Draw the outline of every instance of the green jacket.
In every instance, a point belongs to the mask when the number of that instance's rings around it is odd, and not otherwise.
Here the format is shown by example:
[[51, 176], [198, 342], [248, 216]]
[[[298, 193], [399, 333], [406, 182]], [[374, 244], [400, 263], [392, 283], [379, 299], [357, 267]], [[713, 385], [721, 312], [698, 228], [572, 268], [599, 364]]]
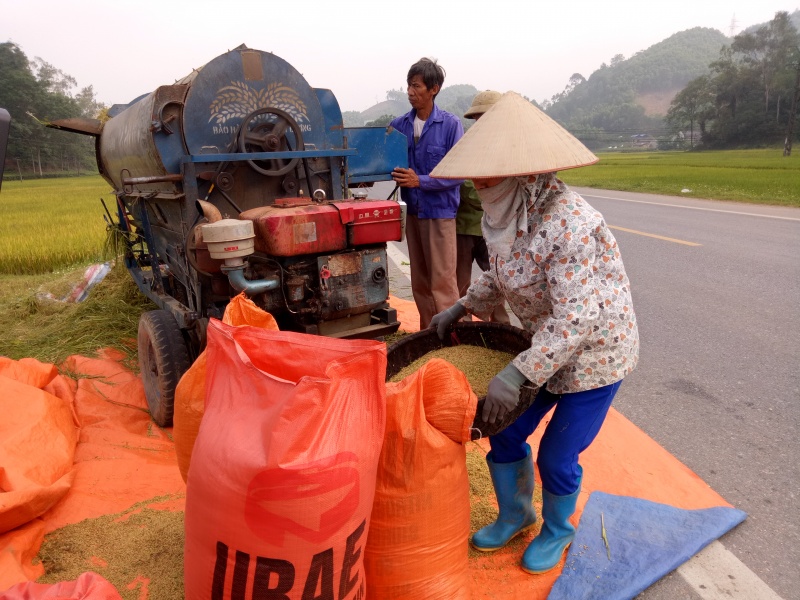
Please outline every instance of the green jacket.
[[456, 216], [456, 233], [469, 235], [482, 236], [481, 223], [483, 212], [479, 196], [471, 180], [465, 180], [460, 187], [460, 202]]

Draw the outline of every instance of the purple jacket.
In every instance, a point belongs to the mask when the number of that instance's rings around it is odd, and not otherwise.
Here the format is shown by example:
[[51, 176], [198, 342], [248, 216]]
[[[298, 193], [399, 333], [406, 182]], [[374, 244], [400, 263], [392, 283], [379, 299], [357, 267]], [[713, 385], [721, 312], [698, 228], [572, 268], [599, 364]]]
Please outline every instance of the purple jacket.
[[433, 111], [425, 123], [419, 142], [415, 144], [413, 123], [416, 116], [416, 109], [393, 120], [390, 125], [406, 136], [408, 143], [408, 157], [409, 167], [419, 176], [420, 188], [401, 188], [401, 197], [408, 206], [408, 213], [423, 219], [455, 218], [460, 199], [459, 188], [463, 180], [440, 179], [432, 178], [428, 175], [463, 135], [463, 125], [458, 117], [441, 109], [434, 104]]

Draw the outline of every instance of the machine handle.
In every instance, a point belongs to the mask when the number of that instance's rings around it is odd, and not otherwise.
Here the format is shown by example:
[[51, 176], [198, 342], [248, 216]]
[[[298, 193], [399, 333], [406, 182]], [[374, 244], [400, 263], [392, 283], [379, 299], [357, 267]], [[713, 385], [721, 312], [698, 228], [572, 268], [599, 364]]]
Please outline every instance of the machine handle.
[[122, 178], [123, 185], [128, 186], [139, 184], [145, 184], [167, 182], [182, 182], [182, 175], [178, 174], [170, 174], [170, 175], [135, 177]]

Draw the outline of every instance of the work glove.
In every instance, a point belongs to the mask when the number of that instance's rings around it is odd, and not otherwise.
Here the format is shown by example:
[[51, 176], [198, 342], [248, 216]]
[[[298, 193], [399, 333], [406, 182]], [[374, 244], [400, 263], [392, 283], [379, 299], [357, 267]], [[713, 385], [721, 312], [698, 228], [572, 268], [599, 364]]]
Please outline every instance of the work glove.
[[521, 385], [528, 379], [510, 362], [502, 371], [490, 381], [482, 413], [482, 421], [494, 424], [496, 420], [501, 419], [510, 411], [516, 407], [519, 401]]
[[446, 333], [449, 327], [467, 314], [466, 308], [457, 301], [449, 308], [433, 316], [428, 328], [435, 328], [440, 340], [444, 341]]

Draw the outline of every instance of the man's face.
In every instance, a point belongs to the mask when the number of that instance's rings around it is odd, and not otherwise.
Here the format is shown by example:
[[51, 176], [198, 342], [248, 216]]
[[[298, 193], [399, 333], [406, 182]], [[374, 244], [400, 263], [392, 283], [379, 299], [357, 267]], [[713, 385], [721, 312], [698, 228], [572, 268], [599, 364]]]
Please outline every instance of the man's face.
[[414, 109], [419, 110], [433, 105], [434, 97], [439, 92], [439, 85], [434, 85], [429, 91], [420, 75], [414, 75], [408, 83], [407, 91], [409, 102]]

